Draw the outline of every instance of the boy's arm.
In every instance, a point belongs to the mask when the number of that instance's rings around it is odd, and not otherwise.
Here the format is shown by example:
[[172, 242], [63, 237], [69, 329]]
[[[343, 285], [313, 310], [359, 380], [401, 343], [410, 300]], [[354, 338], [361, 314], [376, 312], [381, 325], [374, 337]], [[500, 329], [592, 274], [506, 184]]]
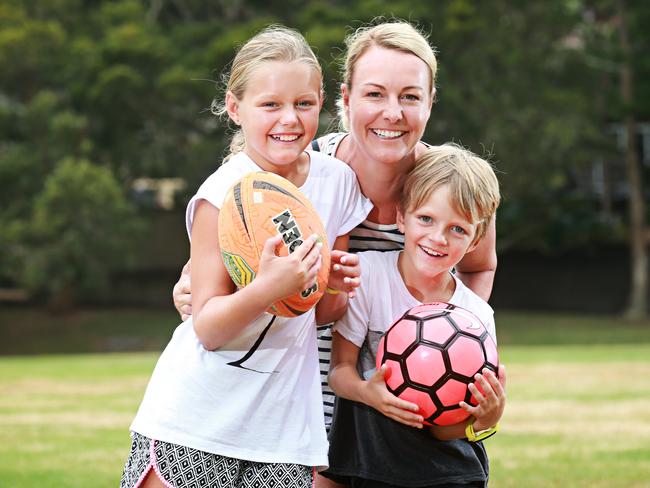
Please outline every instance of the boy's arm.
[[496, 232], [495, 219], [492, 219], [486, 234], [480, 241], [474, 250], [466, 254], [456, 267], [457, 275], [461, 280], [467, 286], [475, 293], [486, 301], [488, 301], [492, 291], [497, 264], [496, 245]]
[[[473, 430], [477, 432], [492, 428], [497, 424], [504, 412], [506, 399], [505, 388], [506, 381], [505, 366], [499, 365], [499, 378], [491, 371], [485, 368], [482, 374], [474, 375], [480, 389], [473, 383], [467, 386], [479, 404], [475, 407], [460, 401], [460, 406], [471, 415], [469, 422], [473, 420]], [[466, 438], [465, 430], [468, 420], [453, 425], [445, 426], [430, 426], [430, 433], [439, 440], [448, 440]]]
[[360, 285], [360, 269], [358, 256], [347, 252], [349, 240], [349, 234], [336, 238], [331, 255], [330, 275], [326, 292], [316, 306], [316, 321], [318, 325], [326, 324], [334, 322], [343, 316], [347, 308], [348, 299], [354, 297], [354, 289]]
[[363, 380], [359, 375], [356, 368], [359, 352], [359, 347], [346, 339], [342, 335], [335, 331], [333, 337], [331, 365], [328, 379], [331, 387], [338, 396], [354, 401], [361, 402], [374, 408], [389, 418], [410, 426], [418, 428], [422, 427], [422, 416], [415, 413], [418, 409], [417, 405], [400, 399], [393, 395], [387, 390], [384, 377], [386, 369], [384, 368], [377, 372], [367, 381]]

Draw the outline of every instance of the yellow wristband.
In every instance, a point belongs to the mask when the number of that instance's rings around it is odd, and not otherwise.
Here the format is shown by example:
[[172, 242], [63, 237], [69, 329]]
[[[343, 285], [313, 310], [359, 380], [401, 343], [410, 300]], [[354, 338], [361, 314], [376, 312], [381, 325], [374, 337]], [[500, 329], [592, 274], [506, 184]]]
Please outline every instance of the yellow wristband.
[[336, 295], [342, 293], [342, 291], [338, 290], [328, 287], [326, 287], [325, 291], [327, 294]]
[[493, 435], [497, 432], [499, 427], [498, 422], [495, 426], [478, 432], [474, 432], [473, 423], [476, 420], [471, 416], [465, 428], [465, 434], [467, 438], [470, 442], [478, 442], [484, 440]]

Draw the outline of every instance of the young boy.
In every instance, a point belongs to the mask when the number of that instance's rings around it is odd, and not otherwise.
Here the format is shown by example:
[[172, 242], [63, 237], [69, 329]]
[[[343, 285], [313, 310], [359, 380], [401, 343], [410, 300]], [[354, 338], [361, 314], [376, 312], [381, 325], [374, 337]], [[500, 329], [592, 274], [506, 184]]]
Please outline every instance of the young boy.
[[[448, 302], [470, 310], [481, 320], [496, 342], [492, 308], [454, 276], [452, 270], [465, 254], [472, 251], [483, 236], [494, 215], [500, 200], [498, 181], [490, 165], [472, 153], [455, 145], [448, 144], [428, 149], [417, 161], [413, 170], [407, 175], [398, 212], [398, 227], [405, 235], [404, 251], [360, 253], [361, 283], [343, 318], [336, 323], [329, 381], [338, 398], [330, 435], [329, 468], [323, 475], [354, 487], [486, 486], [488, 477], [488, 459], [483, 445], [472, 432], [466, 437], [467, 421], [454, 425], [423, 428], [423, 417], [417, 413], [417, 406], [392, 395], [385, 387], [385, 368], [374, 370], [378, 342], [385, 330], [407, 310], [421, 303]], [[505, 370], [501, 366], [498, 378], [486, 368], [469, 387], [479, 403], [475, 408], [462, 402], [460, 406], [472, 415], [469, 420], [475, 432], [494, 429], [505, 408]]]

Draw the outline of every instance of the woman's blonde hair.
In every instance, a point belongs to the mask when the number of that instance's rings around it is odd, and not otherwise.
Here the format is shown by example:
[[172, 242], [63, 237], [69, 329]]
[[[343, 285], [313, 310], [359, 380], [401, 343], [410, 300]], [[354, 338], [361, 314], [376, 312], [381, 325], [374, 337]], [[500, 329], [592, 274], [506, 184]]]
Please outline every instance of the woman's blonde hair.
[[[242, 100], [246, 92], [247, 85], [253, 71], [265, 62], [277, 61], [284, 62], [303, 62], [314, 70], [319, 76], [322, 92], [322, 69], [315, 55], [306, 40], [299, 32], [281, 25], [270, 25], [248, 40], [238, 51], [231, 65], [230, 72], [224, 76], [225, 82], [224, 94], [230, 91], [238, 100]], [[239, 130], [233, 135], [230, 145], [230, 153], [234, 154], [243, 150], [245, 143], [243, 132]], [[224, 101], [214, 99], [211, 105], [211, 112], [218, 116], [223, 116], [227, 113]]]
[[475, 241], [484, 236], [500, 202], [499, 183], [492, 166], [486, 161], [470, 151], [452, 143], [429, 147], [416, 161], [414, 167], [406, 176], [400, 203], [400, 212], [412, 211], [423, 205], [433, 192], [444, 185], [448, 185], [452, 204], [455, 210], [465, 217], [468, 221], [478, 223]]
[[[351, 89], [356, 63], [367, 50], [374, 46], [395, 50], [409, 54], [413, 54], [426, 63], [430, 72], [429, 94], [432, 94], [435, 86], [437, 69], [437, 62], [434, 49], [429, 45], [426, 35], [421, 32], [411, 24], [405, 21], [394, 20], [372, 25], [367, 25], [358, 29], [353, 33], [346, 37], [345, 41], [346, 47], [346, 54], [342, 72], [342, 81]], [[342, 98], [337, 99], [337, 106], [340, 126], [344, 131], [349, 131], [349, 124]]]

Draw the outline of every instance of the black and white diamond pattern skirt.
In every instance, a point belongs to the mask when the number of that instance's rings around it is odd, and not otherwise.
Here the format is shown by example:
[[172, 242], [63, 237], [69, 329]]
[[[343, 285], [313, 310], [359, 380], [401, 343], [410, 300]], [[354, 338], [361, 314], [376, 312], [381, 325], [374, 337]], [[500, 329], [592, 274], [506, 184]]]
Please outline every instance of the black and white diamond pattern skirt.
[[313, 483], [313, 467], [298, 464], [268, 463], [252, 462], [213, 454], [175, 444], [150, 439], [133, 431], [131, 451], [125, 466], [120, 488], [138, 488], [152, 469], [160, 480], [169, 488], [286, 488], [311, 488]]

